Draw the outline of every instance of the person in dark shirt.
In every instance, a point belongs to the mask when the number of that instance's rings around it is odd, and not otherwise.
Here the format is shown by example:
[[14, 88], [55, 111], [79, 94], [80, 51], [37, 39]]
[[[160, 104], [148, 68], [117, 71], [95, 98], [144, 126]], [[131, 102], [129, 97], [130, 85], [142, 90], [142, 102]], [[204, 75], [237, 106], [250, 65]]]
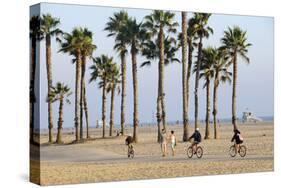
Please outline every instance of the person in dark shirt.
[[194, 152], [195, 150], [196, 152], [197, 147], [196, 149], [197, 145], [201, 142], [201, 135], [199, 131], [199, 127], [198, 129], [197, 127], [195, 131], [190, 138], [188, 140], [194, 139], [193, 140], [192, 147]]
[[234, 134], [231, 140], [231, 142], [236, 141], [234, 143], [236, 150], [237, 152], [240, 147], [240, 143], [241, 145], [243, 143], [243, 139], [241, 135], [241, 132], [237, 129], [235, 129], [234, 132]]

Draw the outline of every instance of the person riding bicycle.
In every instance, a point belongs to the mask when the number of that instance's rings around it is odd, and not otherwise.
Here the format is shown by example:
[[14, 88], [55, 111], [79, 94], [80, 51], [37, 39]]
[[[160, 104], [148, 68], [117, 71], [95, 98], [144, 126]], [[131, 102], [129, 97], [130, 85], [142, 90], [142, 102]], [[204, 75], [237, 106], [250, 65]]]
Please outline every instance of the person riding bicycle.
[[125, 143], [128, 147], [128, 158], [130, 153], [130, 152], [133, 148], [133, 143], [132, 145], [133, 141], [133, 137], [131, 136], [127, 136], [126, 140], [125, 138]]
[[199, 127], [198, 129], [197, 127], [195, 131], [190, 138], [187, 140], [191, 141], [189, 140], [193, 139], [193, 141], [192, 145], [193, 151], [196, 151], [196, 148], [193, 147], [197, 147], [197, 146], [201, 141], [201, 135], [199, 131]]
[[234, 132], [234, 134], [231, 140], [231, 142], [236, 141], [234, 143], [236, 151], [236, 152], [240, 150], [237, 149], [240, 148], [240, 144], [244, 143], [243, 142], [243, 137], [241, 136], [241, 132], [237, 129], [235, 129]]

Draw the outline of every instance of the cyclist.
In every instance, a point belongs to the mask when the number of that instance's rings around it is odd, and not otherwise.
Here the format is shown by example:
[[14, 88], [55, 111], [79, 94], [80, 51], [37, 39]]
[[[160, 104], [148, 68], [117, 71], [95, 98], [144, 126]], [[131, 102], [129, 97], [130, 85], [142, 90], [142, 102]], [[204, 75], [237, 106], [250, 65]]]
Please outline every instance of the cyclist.
[[188, 140], [190, 141], [192, 138], [193, 140], [192, 146], [194, 152], [195, 151], [196, 154], [197, 146], [201, 141], [201, 135], [199, 131], [199, 127], [198, 129], [197, 127], [195, 131], [190, 138]]
[[234, 134], [231, 140], [231, 142], [236, 141], [234, 143], [236, 152], [239, 151], [240, 145], [241, 144], [243, 143], [243, 137], [241, 136], [241, 132], [237, 129], [235, 129], [234, 132]]
[[128, 147], [128, 157], [130, 157], [130, 151], [133, 150], [133, 143], [132, 145], [133, 141], [133, 137], [131, 136], [127, 136], [126, 140], [125, 138], [125, 143]]

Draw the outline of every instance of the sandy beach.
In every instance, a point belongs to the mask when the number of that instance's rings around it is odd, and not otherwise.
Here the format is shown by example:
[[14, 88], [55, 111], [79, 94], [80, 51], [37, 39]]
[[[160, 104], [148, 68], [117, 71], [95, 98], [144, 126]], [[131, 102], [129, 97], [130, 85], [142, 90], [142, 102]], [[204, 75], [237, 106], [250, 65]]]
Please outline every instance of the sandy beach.
[[[171, 152], [170, 143], [168, 146], [168, 157], [161, 157], [160, 145], [156, 142], [157, 134], [157, 130], [156, 126], [144, 127], [139, 127], [139, 143], [134, 144], [135, 152], [135, 159], [127, 159], [127, 149], [124, 143], [125, 136], [117, 136], [101, 139], [101, 129], [91, 129], [91, 133], [92, 139], [78, 144], [70, 144], [74, 139], [74, 135], [69, 131], [63, 134], [64, 145], [46, 144], [48, 138], [46, 134], [40, 134], [40, 163], [37, 156], [31, 157], [31, 173], [34, 181], [44, 185], [110, 181], [132, 180], [175, 177], [239, 173], [257, 172], [272, 171], [274, 167], [274, 126], [272, 122], [255, 123], [240, 124], [239, 127], [245, 140], [244, 144], [247, 148], [247, 153], [246, 157], [242, 158], [238, 156], [231, 158], [228, 152], [231, 145], [230, 140], [232, 136], [232, 126], [228, 124], [221, 125], [219, 128], [219, 139], [216, 140], [212, 139], [213, 133], [212, 124], [211, 127], [211, 139], [202, 141], [201, 145], [204, 151], [204, 156], [200, 159], [195, 158], [189, 159], [186, 154], [186, 147], [191, 144], [182, 142], [182, 125], [168, 126], [168, 130], [174, 130], [177, 137], [178, 143], [176, 147], [176, 156], [171, 156]], [[200, 131], [204, 136], [204, 124], [200, 125]], [[31, 152], [38, 150], [38, 146], [31, 146]], [[126, 133], [132, 133], [131, 129], [127, 128]], [[190, 133], [195, 129], [190, 126]], [[41, 171], [39, 175], [39, 167]]]

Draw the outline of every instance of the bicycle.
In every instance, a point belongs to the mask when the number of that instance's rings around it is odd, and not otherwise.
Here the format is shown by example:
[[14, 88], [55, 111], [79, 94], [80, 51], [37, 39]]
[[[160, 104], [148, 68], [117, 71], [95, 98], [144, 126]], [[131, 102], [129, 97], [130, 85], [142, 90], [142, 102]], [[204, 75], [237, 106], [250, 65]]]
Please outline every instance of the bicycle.
[[[190, 158], [192, 158], [195, 153], [197, 157], [197, 158], [201, 158], [203, 155], [203, 151], [202, 147], [197, 145], [196, 143], [195, 146], [192, 146], [192, 145], [187, 148], [187, 156]], [[194, 147], [196, 148], [194, 151]]]
[[231, 145], [233, 146], [230, 146], [229, 153], [231, 157], [235, 157], [237, 154], [238, 153], [241, 157], [245, 157], [246, 155], [246, 153], [247, 149], [245, 145], [239, 145], [238, 152], [236, 149], [235, 145]]
[[128, 158], [134, 158], [134, 150], [133, 145], [129, 145], [128, 148]]

